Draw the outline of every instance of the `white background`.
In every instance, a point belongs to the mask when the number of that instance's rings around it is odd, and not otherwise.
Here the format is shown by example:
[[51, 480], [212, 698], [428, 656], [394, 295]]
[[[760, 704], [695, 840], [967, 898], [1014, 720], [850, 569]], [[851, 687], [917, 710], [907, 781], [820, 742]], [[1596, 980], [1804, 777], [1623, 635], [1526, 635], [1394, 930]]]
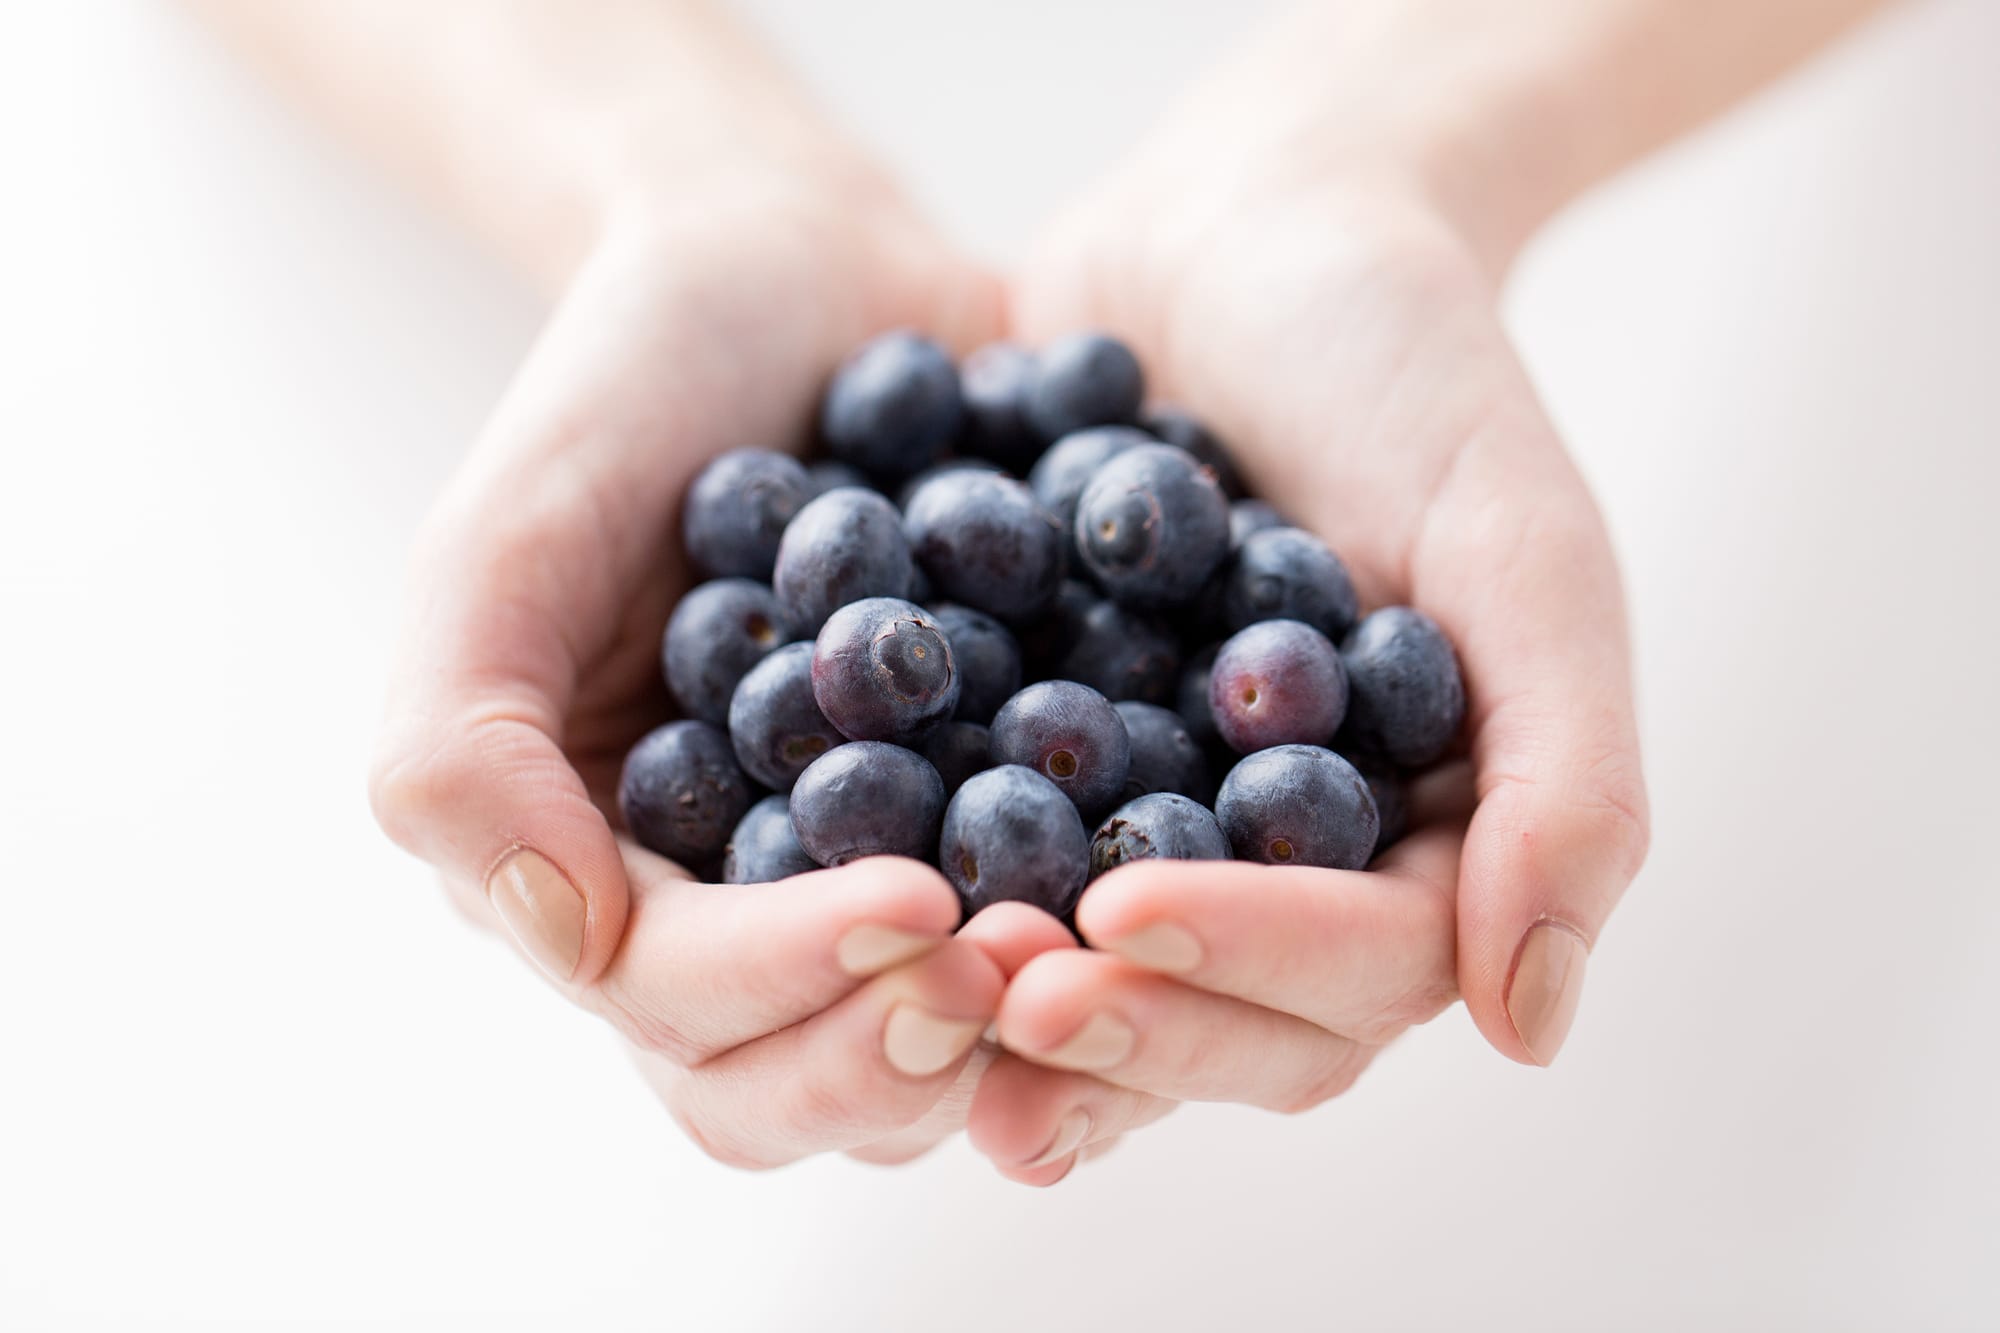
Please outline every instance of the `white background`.
[[[1006, 1185], [962, 1145], [898, 1172], [830, 1160], [754, 1177], [712, 1166], [679, 1139], [594, 1021], [566, 1011], [499, 945], [473, 936], [367, 822], [361, 779], [407, 534], [534, 331], [538, 308], [508, 277], [277, 103], [170, 10], [81, 0], [8, 6], [0, 20], [0, 460], [0, 1327], [749, 1329], [1684, 1328], [1945, 1329], [2000, 1325], [2000, 998], [1995, 585], [2000, 573], [2000, 7], [1972, 1], [1924, 5], [1573, 211], [1530, 254], [1509, 303], [1525, 351], [1614, 521], [1635, 602], [1658, 833], [1653, 861], [1604, 940], [1562, 1065], [1537, 1074], [1491, 1056], [1457, 1010], [1392, 1050], [1352, 1096], [1301, 1119], [1191, 1107], [1045, 1194]], [[1241, 18], [1226, 5], [758, 1], [755, 6], [859, 126], [908, 167], [940, 214], [1004, 256], [1060, 196], [1114, 155]]]

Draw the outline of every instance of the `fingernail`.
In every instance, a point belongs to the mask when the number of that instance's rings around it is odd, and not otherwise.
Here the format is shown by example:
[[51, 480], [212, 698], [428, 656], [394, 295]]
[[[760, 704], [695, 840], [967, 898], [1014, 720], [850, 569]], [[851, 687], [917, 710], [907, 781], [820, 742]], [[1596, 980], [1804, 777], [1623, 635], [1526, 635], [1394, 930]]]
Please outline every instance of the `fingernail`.
[[1077, 1070], [1105, 1070], [1123, 1062], [1130, 1053], [1137, 1035], [1127, 1023], [1109, 1014], [1094, 1014], [1073, 1036], [1059, 1046], [1034, 1058], [1046, 1063]]
[[1063, 1116], [1049, 1145], [1033, 1160], [1024, 1164], [1026, 1168], [1036, 1168], [1050, 1164], [1076, 1151], [1087, 1136], [1092, 1126], [1092, 1118], [1086, 1109], [1074, 1108]]
[[964, 1055], [978, 1038], [984, 1024], [982, 1020], [954, 1020], [941, 1017], [911, 1003], [896, 1005], [889, 1014], [883, 1034], [884, 1053], [889, 1063], [902, 1073], [915, 1077], [924, 1077], [940, 1072]]
[[1570, 1030], [1580, 999], [1588, 951], [1579, 933], [1564, 923], [1544, 920], [1528, 930], [1518, 950], [1506, 997], [1507, 1011], [1516, 1031], [1534, 1062], [1543, 1066], [1551, 1064]]
[[1201, 945], [1191, 933], [1179, 926], [1166, 922], [1156, 922], [1122, 937], [1101, 942], [1103, 947], [1143, 967], [1162, 973], [1183, 973], [1193, 970], [1202, 960]]
[[856, 977], [869, 977], [916, 958], [931, 950], [940, 942], [937, 938], [922, 936], [886, 926], [871, 923], [857, 926], [841, 938], [836, 947], [837, 961], [843, 970]]
[[488, 897], [503, 923], [534, 962], [556, 980], [567, 982], [574, 974], [580, 959], [587, 911], [584, 898], [554, 864], [538, 852], [524, 846], [506, 855], [489, 874], [486, 886]]

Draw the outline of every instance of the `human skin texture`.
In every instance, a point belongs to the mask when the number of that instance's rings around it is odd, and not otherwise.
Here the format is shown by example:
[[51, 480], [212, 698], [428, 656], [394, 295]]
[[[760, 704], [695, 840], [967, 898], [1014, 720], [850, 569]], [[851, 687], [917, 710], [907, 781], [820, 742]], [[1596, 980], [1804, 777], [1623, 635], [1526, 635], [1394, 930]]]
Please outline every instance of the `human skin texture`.
[[[1507, 343], [1494, 304], [1510, 258], [1538, 225], [1583, 188], [1757, 87], [1875, 7], [1866, 0], [1526, 0], [1339, 0], [1288, 9], [1227, 54], [1132, 154], [1057, 219], [1004, 307], [996, 281], [958, 254], [723, 11], [689, 0], [189, 0], [284, 84], [451, 209], [555, 298], [549, 323], [421, 532], [371, 792], [390, 836], [437, 867], [470, 914], [505, 931], [567, 997], [615, 1023], [680, 1125], [719, 1160], [761, 1167], [832, 1149], [903, 1161], [962, 1127], [1008, 1178], [1040, 1185], [1187, 1097], [1301, 1110], [1348, 1088], [1382, 1044], [1459, 997], [1499, 1052], [1538, 1065], [1554, 1059], [1576, 1011], [1587, 952], [1644, 855], [1647, 833], [1619, 579], [1603, 524]], [[890, 327], [920, 328], [960, 355], [1004, 335], [1031, 345], [1083, 328], [1107, 329], [1138, 352], [1151, 392], [1197, 410], [1236, 451], [1246, 482], [1340, 549], [1366, 607], [1405, 602], [1433, 615], [1459, 650], [1468, 691], [1464, 763], [1414, 792], [1411, 832], [1366, 873], [1157, 860], [1095, 881], [1075, 912], [1090, 952], [1035, 908], [999, 903], [965, 926], [944, 878], [912, 861], [868, 860], [767, 886], [709, 886], [619, 836], [612, 796], [624, 749], [667, 715], [656, 659], [669, 608], [689, 584], [673, 517], [695, 472], [723, 450], [749, 441], [799, 450], [827, 374], [869, 336]]]

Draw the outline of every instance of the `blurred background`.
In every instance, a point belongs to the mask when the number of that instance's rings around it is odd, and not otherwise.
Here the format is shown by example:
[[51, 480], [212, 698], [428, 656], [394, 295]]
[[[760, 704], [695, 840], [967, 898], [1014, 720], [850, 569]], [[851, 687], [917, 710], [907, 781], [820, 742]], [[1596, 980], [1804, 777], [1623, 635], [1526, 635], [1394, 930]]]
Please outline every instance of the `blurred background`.
[[[1583, 202], [1541, 238], [1518, 271], [1508, 310], [1528, 360], [1611, 516], [1633, 596], [1658, 837], [1651, 862], [1597, 951], [1587, 1001], [1560, 1066], [1539, 1074], [1493, 1056], [1458, 1009], [1404, 1040], [1346, 1098], [1299, 1119], [1191, 1106], [1045, 1194], [1007, 1185], [961, 1143], [902, 1171], [825, 1159], [754, 1177], [715, 1166], [682, 1141], [596, 1021], [561, 1006], [499, 942], [476, 936], [368, 821], [362, 779], [409, 533], [532, 337], [541, 310], [524, 288], [240, 71], [178, 11], [130, 0], [0, 9], [0, 125], [6, 168], [0, 309], [0, 869], [0, 1328], [760, 1329], [1963, 1329], [2000, 1327], [1999, 949], [2000, 662], [2000, 6], [1978, 0], [1914, 4], [1751, 106]], [[1053, 205], [1114, 157], [1259, 4], [754, 0], [746, 6], [950, 224], [1005, 259]]]

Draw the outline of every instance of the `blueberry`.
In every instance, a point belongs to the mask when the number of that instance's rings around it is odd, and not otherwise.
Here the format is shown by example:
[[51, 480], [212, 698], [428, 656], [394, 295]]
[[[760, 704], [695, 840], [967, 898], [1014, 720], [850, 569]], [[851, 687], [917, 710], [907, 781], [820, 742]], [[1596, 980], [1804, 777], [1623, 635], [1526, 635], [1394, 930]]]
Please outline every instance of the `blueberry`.
[[752, 805], [735, 827], [724, 853], [723, 882], [731, 884], [767, 883], [818, 869], [818, 864], [802, 849], [793, 830], [788, 801], [784, 795], [771, 795]]
[[809, 464], [806, 469], [808, 481], [808, 499], [814, 498], [831, 490], [843, 487], [869, 488], [870, 484], [867, 477], [858, 469], [846, 463], [828, 459]]
[[1056, 520], [1063, 533], [1066, 548], [1072, 545], [1071, 537], [1078, 501], [1096, 473], [1111, 458], [1128, 449], [1153, 443], [1142, 431], [1124, 427], [1105, 427], [1078, 432], [1064, 437], [1043, 454], [1026, 479], [1037, 500]]
[[669, 723], [648, 733], [628, 752], [621, 775], [617, 802], [624, 822], [636, 840], [649, 849], [693, 869], [720, 853], [732, 829], [751, 803], [751, 788], [735, 761], [727, 736], [717, 727], [704, 722], [686, 720]]
[[945, 459], [924, 469], [908, 479], [896, 490], [895, 501], [898, 509], [907, 513], [911, 500], [927, 483], [939, 477], [966, 472], [1000, 476], [1006, 475], [999, 467], [987, 460], [976, 458], [957, 457]]
[[1223, 780], [1214, 810], [1237, 859], [1275, 864], [1294, 864], [1340, 869], [1362, 869], [1372, 857], [1379, 829], [1379, 816], [1367, 783], [1353, 766], [1334, 752], [1311, 745], [1283, 745], [1253, 753], [1239, 762]]
[[1005, 620], [1023, 621], [1041, 614], [1053, 600], [1063, 576], [1064, 556], [1061, 529], [1024, 484], [996, 473], [959, 470], [928, 481], [911, 499], [904, 515], [904, 531], [912, 551], [938, 594]]
[[956, 792], [967, 779], [991, 767], [989, 729], [984, 725], [959, 720], [940, 724], [926, 736], [920, 751], [940, 773], [948, 796]]
[[1011, 765], [990, 769], [967, 780], [946, 809], [938, 850], [940, 867], [955, 887], [968, 917], [997, 901], [1026, 901], [1060, 918], [1070, 913], [1089, 876], [1089, 839], [1076, 809], [1054, 783], [1024, 767]]
[[1154, 619], [1110, 601], [1095, 600], [1065, 627], [1064, 635], [1070, 645], [1050, 673], [1054, 678], [1082, 682], [1115, 701], [1134, 699], [1161, 704], [1172, 696], [1180, 672], [1179, 645], [1174, 635]]
[[686, 594], [671, 614], [661, 645], [665, 680], [684, 713], [693, 718], [720, 726], [727, 718], [732, 695], [743, 676], [766, 655], [795, 636], [791, 617], [768, 586], [743, 578], [724, 578], [701, 584]]
[[1231, 860], [1230, 846], [1215, 816], [1205, 806], [1181, 794], [1161, 792], [1140, 796], [1119, 807], [1095, 832], [1090, 846], [1090, 872], [1093, 878], [1125, 863], [1143, 859]]
[[948, 642], [937, 622], [918, 606], [898, 599], [877, 597], [851, 603], [832, 614], [815, 642], [811, 666], [814, 697], [822, 713], [850, 740], [913, 741], [932, 726], [951, 717], [960, 697], [960, 680]]
[[1361, 773], [1375, 801], [1379, 819], [1379, 832], [1374, 854], [1378, 856], [1404, 837], [1408, 830], [1410, 792], [1407, 779], [1370, 764], [1359, 763], [1343, 754]]
[[907, 330], [887, 332], [865, 344], [835, 373], [822, 405], [821, 434], [832, 456], [874, 475], [905, 477], [934, 461], [957, 433], [963, 413], [957, 374], [948, 353], [934, 341]]
[[1153, 793], [1170, 792], [1205, 802], [1212, 797], [1212, 784], [1205, 756], [1181, 717], [1170, 709], [1142, 702], [1128, 701], [1113, 705], [1126, 727], [1130, 743], [1130, 760], [1123, 795], [1128, 800]]
[[786, 529], [778, 550], [773, 589], [791, 612], [800, 632], [815, 633], [833, 611], [851, 602], [870, 597], [906, 597], [911, 591], [915, 565], [902, 529], [901, 516], [886, 498], [870, 490], [840, 487], [806, 503]]
[[1425, 767], [1442, 757], [1457, 735], [1465, 713], [1464, 687], [1455, 653], [1443, 631], [1428, 615], [1408, 607], [1389, 607], [1371, 613], [1350, 634], [1342, 648], [1353, 696], [1348, 721], [1349, 732], [1360, 747], [1406, 769]]
[[968, 607], [948, 602], [932, 604], [929, 609], [951, 648], [962, 689], [954, 716], [959, 720], [985, 724], [1022, 685], [1022, 652], [1013, 634], [995, 618]]
[[712, 577], [736, 576], [769, 581], [781, 537], [788, 523], [814, 492], [804, 467], [791, 456], [764, 449], [744, 448], [721, 454], [702, 470], [689, 487], [682, 509], [682, 538], [691, 562]]
[[1186, 452], [1172, 446], [1151, 444], [1122, 451], [1103, 465], [1079, 498], [1072, 533], [1084, 565], [1114, 601], [1144, 608], [1172, 607], [1193, 600], [1229, 551], [1229, 506], [1211, 475]]
[[1234, 552], [1252, 534], [1269, 529], [1289, 526], [1272, 505], [1260, 499], [1240, 499], [1231, 504], [1229, 516], [1230, 548]]
[[777, 649], [746, 674], [733, 695], [728, 710], [728, 730], [734, 752], [743, 770], [758, 782], [779, 792], [789, 791], [806, 765], [845, 740], [819, 709], [814, 697], [811, 670], [815, 645], [801, 641]]
[[1272, 620], [1251, 625], [1222, 644], [1211, 670], [1208, 695], [1213, 721], [1222, 739], [1241, 754], [1288, 744], [1323, 745], [1332, 740], [1348, 707], [1348, 682], [1338, 649], [1318, 630], [1296, 620]]
[[993, 343], [973, 352], [960, 367], [960, 386], [966, 414], [960, 443], [966, 453], [986, 458], [1017, 475], [1025, 473], [1039, 455], [1043, 443], [1023, 418], [1024, 400], [1035, 375], [1035, 358], [1028, 350], [1012, 343]]
[[1143, 373], [1135, 354], [1121, 341], [1100, 333], [1078, 333], [1054, 340], [1040, 351], [1024, 402], [1024, 416], [1044, 441], [1054, 441], [1077, 430], [1095, 426], [1128, 423], [1135, 419], [1144, 395]]
[[1246, 493], [1233, 459], [1219, 439], [1194, 416], [1177, 407], [1159, 406], [1150, 411], [1141, 423], [1148, 432], [1164, 442], [1183, 449], [1214, 471], [1218, 485], [1230, 499], [1240, 498]]
[[1060, 667], [1081, 633], [1089, 613], [1105, 600], [1093, 587], [1078, 579], [1066, 579], [1059, 587], [1056, 597], [1044, 615], [1036, 621], [1018, 627], [1018, 639], [1022, 650], [1024, 671], [1029, 679], [1064, 678]]
[[1209, 703], [1208, 692], [1212, 667], [1221, 645], [1217, 643], [1206, 646], [1189, 659], [1183, 670], [1176, 698], [1176, 710], [1187, 726], [1190, 736], [1200, 745], [1207, 746], [1220, 740]]
[[1295, 527], [1278, 527], [1255, 533], [1246, 538], [1225, 571], [1222, 593], [1222, 610], [1227, 629], [1234, 631], [1263, 620], [1290, 619], [1303, 621], [1337, 642], [1352, 626], [1358, 613], [1358, 603], [1350, 577], [1338, 557], [1318, 537]]
[[870, 855], [895, 855], [927, 860], [935, 848], [946, 799], [943, 782], [934, 766], [914, 751], [882, 742], [860, 741], [828, 751], [805, 770], [791, 793], [790, 806], [794, 830], [802, 847], [822, 866], [838, 866]]
[[1123, 722], [1109, 701], [1099, 692], [1072, 681], [1049, 681], [1027, 686], [998, 711], [990, 728], [993, 763], [1022, 765], [1054, 782], [1086, 818], [1096, 818], [1110, 809], [1121, 798], [1130, 762], [1130, 741]]

